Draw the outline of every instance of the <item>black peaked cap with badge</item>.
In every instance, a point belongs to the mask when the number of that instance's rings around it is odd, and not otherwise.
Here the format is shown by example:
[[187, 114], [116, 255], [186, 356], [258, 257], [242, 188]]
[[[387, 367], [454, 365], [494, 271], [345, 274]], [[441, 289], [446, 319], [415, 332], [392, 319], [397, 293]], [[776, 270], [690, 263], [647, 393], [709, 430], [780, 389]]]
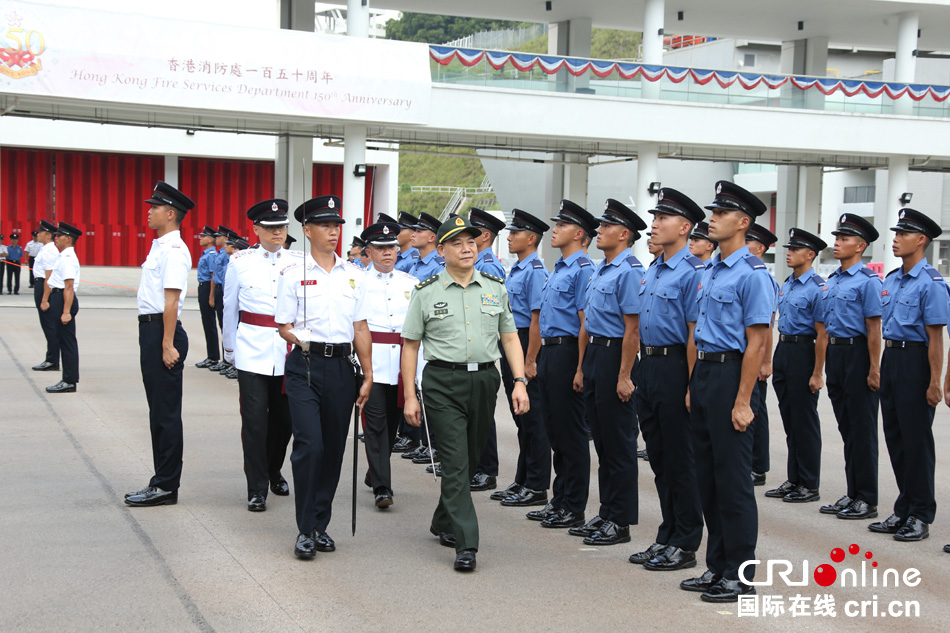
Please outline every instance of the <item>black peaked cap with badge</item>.
[[504, 228], [510, 231], [516, 231], [527, 230], [541, 235], [548, 230], [550, 226], [535, 216], [522, 210], [515, 208], [512, 213], [512, 220], [510, 224]]
[[634, 232], [638, 238], [640, 231], [644, 231], [647, 227], [645, 221], [638, 216], [635, 212], [622, 203], [612, 198], [608, 198], [605, 203], [605, 210], [602, 217], [598, 219], [600, 223], [607, 224], [616, 224], [624, 226]]
[[67, 235], [76, 239], [82, 236], [83, 231], [65, 222], [59, 222], [54, 232], [56, 234]]
[[309, 200], [298, 206], [294, 212], [295, 219], [302, 224], [309, 223], [316, 223], [335, 222], [343, 225], [345, 222], [341, 215], [342, 209], [342, 202], [339, 197], [331, 195], [324, 195]]
[[840, 216], [838, 226], [836, 230], [832, 231], [832, 235], [853, 235], [858, 237], [869, 243], [876, 241], [879, 237], [879, 233], [875, 227], [866, 219], [858, 215], [850, 213], [846, 213]]
[[44, 219], [40, 221], [40, 225], [37, 230], [38, 232], [43, 231], [53, 233], [56, 231], [56, 225]]
[[421, 212], [412, 228], [416, 230], [428, 230], [437, 234], [442, 224], [437, 218], [424, 212]]
[[157, 205], [168, 205], [183, 212], [187, 212], [195, 207], [195, 203], [187, 196], [174, 187], [163, 181], [157, 181], [151, 196], [145, 203]]
[[559, 212], [557, 216], [551, 219], [554, 221], [559, 221], [577, 225], [584, 229], [590, 237], [594, 236], [599, 225], [599, 221], [583, 208], [569, 200], [563, 199], [560, 203]]
[[384, 213], [378, 213], [376, 221], [378, 223], [394, 223], [398, 224], [397, 220], [388, 214]]
[[231, 229], [223, 225], [219, 225], [219, 226], [216, 232], [216, 237], [222, 236], [228, 238], [235, 233]]
[[237, 238], [237, 239], [227, 242], [240, 251], [249, 248], [249, 243], [245, 239], [241, 238]]
[[446, 241], [462, 233], [466, 233], [474, 237], [478, 237], [481, 233], [481, 229], [473, 225], [463, 217], [455, 216], [441, 224], [437, 232], [437, 243], [442, 244]]
[[255, 225], [268, 226], [281, 226], [289, 224], [289, 219], [288, 214], [289, 208], [289, 204], [286, 200], [280, 199], [270, 199], [258, 203], [252, 206], [247, 212], [247, 216]]
[[896, 225], [889, 230], [894, 231], [899, 231], [921, 233], [925, 235], [932, 240], [942, 234], [942, 228], [933, 220], [924, 214], [912, 208], [902, 208], [898, 214], [898, 221]]
[[504, 221], [497, 218], [493, 215], [479, 208], [472, 207], [469, 212], [469, 221], [472, 225], [489, 231], [496, 234], [505, 228], [506, 225]]
[[719, 209], [727, 211], [739, 210], [754, 218], [763, 215], [767, 209], [765, 203], [754, 194], [741, 187], [729, 181], [718, 181], [715, 186], [716, 196], [713, 202], [704, 208], [711, 210]]
[[398, 214], [398, 222], [402, 228], [412, 230], [415, 226], [419, 220], [414, 215], [408, 212], [404, 211], [400, 211]]
[[753, 223], [748, 230], [746, 234], [745, 240], [748, 241], [752, 240], [757, 241], [763, 244], [768, 248], [775, 244], [778, 240], [777, 236], [768, 229], [757, 223]]
[[203, 228], [199, 235], [200, 236], [215, 237], [216, 233], [215, 229], [205, 224]]
[[709, 237], [709, 226], [707, 222], [703, 221], [697, 223], [690, 235], [690, 239], [701, 239], [706, 240], [718, 247], [718, 241], [714, 240]]
[[13, 240], [18, 240], [20, 236], [19, 233], [13, 233], [10, 235], [10, 239]]
[[685, 218], [695, 225], [701, 222], [705, 219], [705, 213], [699, 205], [686, 195], [672, 188], [663, 187], [658, 191], [658, 201], [655, 208], [649, 211], [654, 214], [658, 213], [670, 215], [677, 215]]
[[783, 245], [784, 248], [808, 248], [818, 253], [827, 248], [827, 243], [819, 237], [811, 233], [796, 227], [789, 229], [789, 242]]
[[[371, 244], [379, 246], [391, 246], [398, 245], [397, 236], [401, 229], [400, 225], [395, 222], [385, 221], [381, 221], [366, 227], [359, 237], [367, 244]], [[382, 216], [386, 214], [379, 214]]]

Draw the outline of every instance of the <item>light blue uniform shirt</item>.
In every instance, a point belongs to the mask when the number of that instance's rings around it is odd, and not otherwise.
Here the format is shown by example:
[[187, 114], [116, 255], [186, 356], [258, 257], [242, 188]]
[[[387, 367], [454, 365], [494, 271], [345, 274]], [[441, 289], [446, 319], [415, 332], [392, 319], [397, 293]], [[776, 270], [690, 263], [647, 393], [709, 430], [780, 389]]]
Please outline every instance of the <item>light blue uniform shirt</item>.
[[513, 265], [505, 282], [516, 326], [520, 328], [530, 327], [532, 312], [541, 309], [543, 288], [548, 278], [548, 272], [536, 251]]
[[503, 280], [505, 279], [505, 272], [503, 267], [499, 261], [494, 255], [491, 248], [486, 248], [478, 253], [474, 267], [480, 272], [493, 275]]
[[611, 261], [603, 260], [590, 278], [585, 309], [585, 327], [588, 335], [609, 338], [623, 338], [625, 331], [624, 315], [635, 315], [640, 313], [639, 288], [645, 269], [639, 260], [627, 251], [619, 254]]
[[829, 336], [847, 338], [867, 335], [866, 318], [882, 316], [881, 294], [883, 285], [878, 275], [859, 262], [846, 270], [839, 267], [828, 279], [822, 293], [822, 312], [826, 329]]
[[775, 306], [775, 283], [760, 259], [750, 253], [748, 247], [744, 246], [722, 261], [721, 253], [712, 259], [712, 265], [705, 270], [699, 287], [699, 311], [694, 337], [698, 350], [706, 352], [745, 351], [747, 346], [746, 327], [759, 324], [771, 325]]
[[540, 332], [542, 339], [561, 336], [578, 336], [580, 331], [580, 321], [578, 313], [585, 309], [588, 282], [594, 269], [593, 264], [583, 251], [579, 250], [566, 259], [559, 258], [543, 289], [540, 316]]
[[414, 260], [415, 262], [408, 272], [410, 274], [422, 281], [440, 273], [444, 268], [444, 259], [438, 255], [436, 250], [432, 250], [427, 256]]
[[813, 269], [809, 269], [796, 279], [792, 274], [785, 281], [780, 291], [778, 301], [779, 320], [778, 329], [780, 334], [798, 336], [817, 336], [817, 331], [814, 323], [823, 322], [822, 307], [822, 292], [825, 282]]
[[199, 282], [211, 282], [212, 268], [216, 261], [217, 249], [212, 246], [205, 249], [199, 259], [197, 270], [197, 278]]
[[950, 297], [948, 285], [938, 271], [928, 264], [925, 257], [913, 267], [910, 272], [903, 274], [902, 268], [898, 268], [887, 275], [883, 283], [882, 298], [882, 316], [883, 338], [891, 340], [929, 342], [925, 326], [944, 325], [950, 323]]
[[215, 258], [215, 263], [213, 268], [214, 278], [214, 283], [223, 285], [225, 282], [226, 273], [230, 258], [226, 251], [226, 248], [222, 248]]
[[419, 250], [415, 247], [411, 247], [397, 255], [397, 259], [394, 268], [402, 272], [409, 272], [415, 262], [419, 260]]
[[664, 255], [659, 256], [646, 272], [640, 286], [640, 303], [639, 324], [641, 344], [649, 346], [687, 345], [689, 334], [687, 323], [696, 322], [698, 313], [698, 287], [705, 269], [705, 263], [690, 254], [688, 247], [684, 247], [667, 262], [663, 260]]

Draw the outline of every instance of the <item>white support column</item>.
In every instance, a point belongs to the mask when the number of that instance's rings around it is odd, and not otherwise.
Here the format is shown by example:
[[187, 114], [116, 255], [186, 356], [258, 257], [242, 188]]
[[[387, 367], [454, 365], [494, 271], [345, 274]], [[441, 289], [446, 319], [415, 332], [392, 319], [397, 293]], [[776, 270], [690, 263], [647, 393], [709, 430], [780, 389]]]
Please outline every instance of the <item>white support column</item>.
[[178, 188], [179, 184], [179, 156], [175, 155], [164, 155], [164, 176], [163, 180], [174, 187]]
[[[905, 12], [898, 15], [898, 36], [895, 60], [895, 81], [902, 83], [911, 83], [915, 82], [916, 66], [916, 58], [919, 24], [919, 14], [915, 12]], [[913, 101], [906, 95], [895, 101], [895, 114], [910, 114], [913, 109]]]
[[[366, 127], [359, 125], [345, 125], [344, 130], [344, 143], [343, 188], [342, 196], [343, 206], [343, 216], [346, 221], [342, 228], [341, 243], [344, 249], [351, 243], [354, 236], [358, 236], [364, 228], [363, 221], [365, 198], [365, 176], [355, 176], [354, 171], [357, 165], [366, 165]], [[367, 38], [369, 33], [369, 4], [363, 0], [347, 0], [347, 36], [353, 37]]]
[[[592, 28], [592, 20], [588, 18], [574, 18], [569, 21], [568, 32], [568, 55], [584, 58], [590, 58], [591, 54]], [[586, 92], [590, 90], [590, 72], [578, 77], [570, 76], [570, 85], [573, 92]]]
[[874, 224], [880, 233], [880, 237], [875, 244], [873, 261], [883, 261], [885, 273], [898, 266], [899, 260], [893, 253], [891, 249], [891, 233], [888, 229], [896, 223], [901, 205], [899, 198], [903, 193], [908, 191], [909, 156], [891, 156], [888, 160], [886, 203], [875, 205], [875, 211]]
[[364, 0], [347, 0], [347, 36], [366, 38], [369, 36], [369, 10], [368, 1]]
[[[648, 211], [655, 207], [655, 198], [648, 190], [650, 183], [658, 181], [658, 144], [646, 143], [641, 145], [638, 150], [637, 173], [637, 180], [635, 196], [636, 206], [635, 212], [649, 225], [652, 219]], [[633, 245], [633, 252], [641, 262], [649, 263], [650, 259], [646, 244], [648, 239], [644, 236]]]
[[[661, 65], [663, 60], [664, 18], [665, 0], [646, 0], [644, 7], [644, 24], [642, 38], [643, 64], [651, 65]], [[641, 94], [642, 98], [655, 99], [660, 97], [660, 82], [651, 82], [641, 78]]]
[[313, 142], [311, 138], [293, 137], [289, 135], [280, 135], [277, 139], [277, 157], [275, 163], [275, 197], [288, 200], [291, 221], [287, 232], [296, 239], [295, 249], [308, 250], [301, 226], [291, 215], [299, 205], [313, 197]]

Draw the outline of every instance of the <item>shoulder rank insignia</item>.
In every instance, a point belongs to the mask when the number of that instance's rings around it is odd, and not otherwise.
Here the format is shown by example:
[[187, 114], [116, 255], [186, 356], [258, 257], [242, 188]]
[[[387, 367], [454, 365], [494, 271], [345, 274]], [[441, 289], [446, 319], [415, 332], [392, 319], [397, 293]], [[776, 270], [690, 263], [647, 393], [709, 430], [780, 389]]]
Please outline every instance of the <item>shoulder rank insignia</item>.
[[643, 267], [642, 263], [633, 255], [631, 253], [625, 260], [632, 268]]
[[869, 277], [879, 277], [878, 273], [877, 273], [866, 266], [865, 266], [860, 269], [862, 273]]
[[926, 266], [925, 270], [931, 278], [935, 281], [945, 281], [942, 275], [934, 268], [930, 266]]
[[482, 276], [492, 280], [503, 284], [504, 280], [501, 278], [489, 273], [482, 272], [481, 274]]
[[744, 260], [754, 269], [764, 269], [765, 265], [760, 258], [754, 255], [750, 254]]
[[591, 266], [592, 262], [588, 259], [584, 258], [585, 259], [579, 259], [577, 264], [581, 267]]
[[533, 260], [532, 264], [532, 268], [535, 269], [539, 269], [544, 268], [544, 267], [543, 263], [539, 260], [535, 259], [537, 260]]
[[422, 281], [415, 286], [417, 290], [423, 288], [433, 283], [437, 279], [438, 275], [434, 275]]

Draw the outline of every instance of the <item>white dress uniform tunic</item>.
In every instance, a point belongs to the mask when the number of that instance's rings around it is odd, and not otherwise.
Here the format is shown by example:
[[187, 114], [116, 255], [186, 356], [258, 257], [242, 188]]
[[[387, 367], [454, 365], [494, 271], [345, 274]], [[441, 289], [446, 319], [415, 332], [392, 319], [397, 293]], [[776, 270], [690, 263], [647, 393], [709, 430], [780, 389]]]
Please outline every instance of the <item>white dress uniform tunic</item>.
[[37, 279], [44, 280], [46, 271], [52, 270], [60, 255], [59, 250], [52, 241], [43, 246], [36, 258], [34, 262], [33, 271], [33, 276]]

